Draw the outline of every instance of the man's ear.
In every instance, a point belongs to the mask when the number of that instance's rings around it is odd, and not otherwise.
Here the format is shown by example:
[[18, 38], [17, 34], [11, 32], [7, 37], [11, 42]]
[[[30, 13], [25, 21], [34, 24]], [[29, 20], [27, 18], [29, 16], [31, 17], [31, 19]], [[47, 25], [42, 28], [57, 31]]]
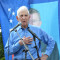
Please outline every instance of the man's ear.
[[29, 20], [30, 22], [31, 15], [29, 15]]
[[19, 22], [18, 16], [16, 16], [16, 18]]

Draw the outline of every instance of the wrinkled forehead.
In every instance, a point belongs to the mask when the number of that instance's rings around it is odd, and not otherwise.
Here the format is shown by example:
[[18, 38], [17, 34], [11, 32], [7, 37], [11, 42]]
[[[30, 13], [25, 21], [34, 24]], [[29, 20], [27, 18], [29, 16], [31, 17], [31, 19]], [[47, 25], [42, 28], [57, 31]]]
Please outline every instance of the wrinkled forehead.
[[17, 11], [17, 16], [18, 16], [23, 13], [24, 14], [29, 14], [28, 8], [24, 6], [22, 7], [20, 7]]
[[20, 12], [19, 16], [24, 15], [25, 17], [25, 15], [29, 16], [29, 14], [27, 10], [24, 10], [20, 11]]
[[29, 14], [29, 11], [27, 9], [23, 9], [19, 11], [21, 12], [19, 13], [25, 13]]

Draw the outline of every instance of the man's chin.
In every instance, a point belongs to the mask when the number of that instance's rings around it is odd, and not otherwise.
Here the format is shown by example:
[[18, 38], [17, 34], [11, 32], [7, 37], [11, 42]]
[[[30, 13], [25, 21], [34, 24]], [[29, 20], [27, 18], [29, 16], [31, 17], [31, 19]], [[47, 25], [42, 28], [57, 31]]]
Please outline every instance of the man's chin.
[[27, 23], [23, 23], [22, 25], [27, 25]]
[[22, 24], [22, 26], [27, 26], [27, 24]]
[[23, 24], [23, 26], [26, 26], [26, 24]]

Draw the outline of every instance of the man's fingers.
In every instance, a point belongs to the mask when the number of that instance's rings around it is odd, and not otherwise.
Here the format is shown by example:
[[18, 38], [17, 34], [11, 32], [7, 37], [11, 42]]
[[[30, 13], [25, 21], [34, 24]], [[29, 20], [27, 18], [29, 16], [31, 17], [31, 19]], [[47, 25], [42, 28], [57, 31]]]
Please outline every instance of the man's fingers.
[[25, 38], [28, 38], [26, 39], [32, 38], [30, 36]]
[[31, 36], [27, 37], [24, 36], [24, 39], [23, 37], [25, 44], [33, 44], [31, 43], [33, 40], [33, 38], [29, 37]]
[[31, 36], [27, 37], [24, 36], [24, 38], [29, 39], [34, 39], [30, 37]]
[[34, 40], [29, 40], [30, 42]]
[[30, 38], [31, 41], [33, 38]]
[[29, 43], [27, 44], [31, 44], [33, 43]]
[[34, 40], [30, 39], [29, 38], [28, 42], [32, 42]]

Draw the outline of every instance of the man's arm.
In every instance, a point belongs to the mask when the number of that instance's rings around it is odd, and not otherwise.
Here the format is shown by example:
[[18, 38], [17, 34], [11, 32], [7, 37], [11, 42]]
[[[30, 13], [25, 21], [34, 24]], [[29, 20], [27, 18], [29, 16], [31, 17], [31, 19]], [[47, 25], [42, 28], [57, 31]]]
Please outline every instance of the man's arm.
[[[16, 53], [16, 52], [22, 48], [23, 44], [21, 40], [17, 40], [19, 41], [14, 44], [13, 43], [13, 39], [14, 38], [10, 37], [9, 43], [9, 47], [8, 45], [8, 40], [6, 46], [5, 47], [5, 51], [8, 55], [8, 48], [9, 48], [9, 55], [12, 54]], [[31, 41], [33, 41], [31, 37], [23, 37], [23, 40], [25, 44], [31, 44]]]
[[[14, 54], [16, 52], [21, 48], [23, 47], [19, 44], [19, 39], [14, 38], [16, 35], [14, 31], [10, 33], [9, 42], [7, 39], [7, 42], [5, 46], [5, 53], [7, 53], [7, 55], [9, 50], [9, 54], [9, 55]], [[16, 41], [16, 42], [15, 43], [15, 41]]]
[[49, 57], [52, 52], [55, 44], [55, 42], [52, 37], [48, 36], [47, 33], [41, 30], [41, 40], [47, 45], [45, 53], [46, 54], [42, 56], [41, 59], [43, 60], [45, 57], [45, 60], [48, 58], [48, 55]]

